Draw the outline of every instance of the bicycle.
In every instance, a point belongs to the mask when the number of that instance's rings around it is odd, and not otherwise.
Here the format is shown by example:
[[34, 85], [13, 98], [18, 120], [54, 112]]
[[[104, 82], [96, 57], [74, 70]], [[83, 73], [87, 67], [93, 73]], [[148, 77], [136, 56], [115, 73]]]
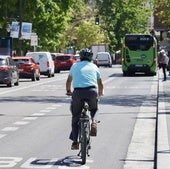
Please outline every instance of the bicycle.
[[[78, 154], [78, 156], [80, 156], [82, 160], [82, 164], [83, 166], [86, 162], [86, 157], [89, 156], [89, 151], [91, 148], [90, 134], [91, 130], [91, 124], [90, 120], [91, 118], [89, 116], [90, 111], [89, 110], [89, 106], [87, 100], [82, 100], [84, 104], [83, 107], [78, 124], [79, 124], [78, 133], [78, 143], [80, 146], [80, 150]], [[66, 95], [71, 96], [72, 96], [72, 95], [71, 91], [70, 93], [66, 93]], [[100, 121], [96, 121], [96, 123], [100, 123]], [[91, 134], [93, 135], [91, 136], [97, 136], [95, 135]]]
[[82, 162], [83, 166], [86, 162], [86, 155], [89, 156], [90, 156], [89, 153], [89, 149], [91, 148], [90, 143], [90, 118], [88, 114], [89, 114], [89, 106], [87, 102], [85, 100], [84, 103], [83, 109], [81, 113], [81, 116], [79, 120], [79, 137], [80, 151], [78, 154], [78, 156], [80, 156], [82, 160]]

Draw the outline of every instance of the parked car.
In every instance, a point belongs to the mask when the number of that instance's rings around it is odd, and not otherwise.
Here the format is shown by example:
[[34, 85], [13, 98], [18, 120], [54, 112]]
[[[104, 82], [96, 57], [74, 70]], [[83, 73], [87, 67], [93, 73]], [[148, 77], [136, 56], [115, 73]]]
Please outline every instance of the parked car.
[[58, 54], [55, 59], [54, 64], [55, 62], [55, 71], [56, 73], [60, 73], [61, 70], [69, 70], [71, 67], [76, 61], [74, 57], [74, 55], [70, 54]]
[[32, 81], [39, 80], [40, 80], [40, 68], [38, 64], [36, 63], [35, 62], [32, 57], [20, 56], [16, 56], [14, 57], [13, 58], [13, 59], [18, 68], [19, 72], [19, 78], [26, 79], [31, 79]]
[[111, 56], [109, 52], [98, 52], [95, 59], [94, 58], [94, 62], [98, 67], [101, 66], [105, 66], [112, 67], [112, 61]]
[[40, 68], [40, 73], [41, 75], [45, 75], [49, 77], [53, 77], [55, 72], [54, 63], [54, 62], [50, 53], [48, 52], [29, 52], [25, 55], [28, 56], [29, 56], [33, 58], [35, 62], [39, 64]]
[[54, 62], [55, 60], [55, 58], [59, 55], [63, 53], [51, 53], [51, 55]]
[[0, 55], [0, 84], [5, 84], [9, 87], [12, 87], [13, 85], [18, 86], [19, 84], [19, 74], [18, 69], [13, 60], [11, 56], [5, 55]]

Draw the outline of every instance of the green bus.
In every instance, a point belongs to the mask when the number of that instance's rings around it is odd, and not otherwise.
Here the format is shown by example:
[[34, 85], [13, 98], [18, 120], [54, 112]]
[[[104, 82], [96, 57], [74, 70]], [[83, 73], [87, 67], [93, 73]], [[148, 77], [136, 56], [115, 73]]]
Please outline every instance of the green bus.
[[144, 73], [147, 75], [156, 75], [157, 67], [157, 41], [152, 35], [146, 34], [126, 34], [124, 38], [122, 48], [122, 67], [123, 75], [125, 76], [129, 75], [133, 75], [140, 72], [140, 73]]

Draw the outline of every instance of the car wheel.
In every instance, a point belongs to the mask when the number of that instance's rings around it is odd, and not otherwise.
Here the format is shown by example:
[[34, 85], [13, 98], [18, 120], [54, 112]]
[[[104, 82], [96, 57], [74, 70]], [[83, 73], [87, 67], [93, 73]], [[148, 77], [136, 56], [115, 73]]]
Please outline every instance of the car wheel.
[[11, 79], [10, 83], [7, 84], [7, 87], [12, 87], [13, 85], [13, 83]]
[[8, 82], [7, 87], [12, 87], [12, 85], [13, 84], [9, 83]]
[[50, 79], [52, 77], [51, 73], [49, 73], [48, 76]]
[[35, 81], [36, 79], [36, 73], [34, 72], [33, 74], [32, 81]]

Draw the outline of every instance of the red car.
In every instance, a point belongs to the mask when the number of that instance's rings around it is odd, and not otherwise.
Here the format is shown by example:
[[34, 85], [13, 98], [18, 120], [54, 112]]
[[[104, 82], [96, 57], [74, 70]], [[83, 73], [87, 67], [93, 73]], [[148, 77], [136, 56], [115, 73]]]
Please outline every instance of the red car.
[[19, 78], [26, 79], [32, 79], [32, 81], [39, 80], [40, 80], [40, 69], [38, 64], [36, 64], [32, 57], [22, 56], [17, 56], [13, 57], [13, 59], [18, 68], [19, 72]]
[[56, 56], [54, 60], [55, 67], [55, 71], [56, 73], [60, 73], [61, 70], [70, 70], [71, 67], [76, 61], [74, 57], [74, 55], [70, 54], [60, 54], [56, 55]]

